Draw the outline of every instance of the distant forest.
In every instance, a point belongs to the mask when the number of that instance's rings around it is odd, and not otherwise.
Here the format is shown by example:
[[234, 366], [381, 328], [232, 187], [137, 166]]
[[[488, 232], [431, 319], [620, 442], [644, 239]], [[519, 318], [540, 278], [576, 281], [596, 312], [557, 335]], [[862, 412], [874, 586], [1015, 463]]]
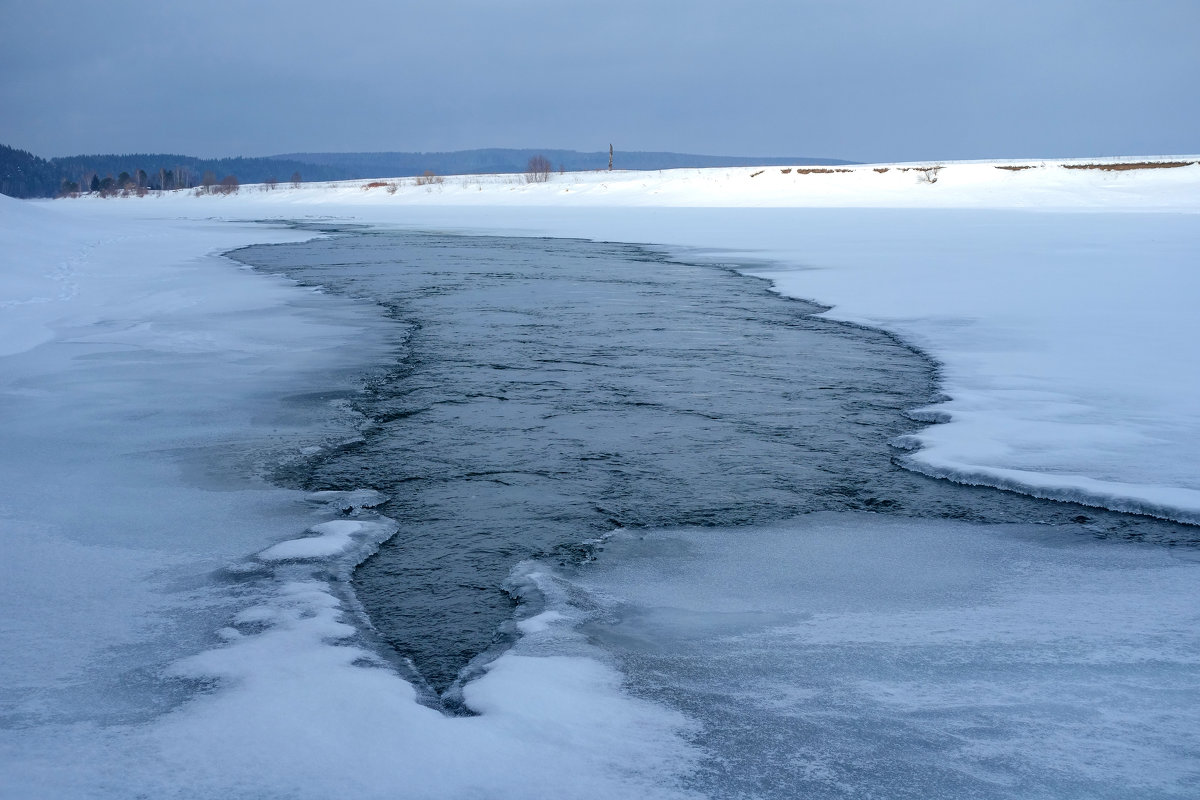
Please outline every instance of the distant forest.
[[[253, 158], [204, 159], [172, 154], [83, 155], [46, 159], [0, 144], [0, 194], [23, 198], [48, 197], [77, 193], [118, 191], [125, 189], [144, 191], [195, 187], [216, 182], [249, 183], [343, 180], [416, 176], [429, 172], [440, 175], [525, 172], [531, 156], [539, 155], [548, 159], [554, 171], [577, 171], [607, 169], [609, 152], [588, 153], [564, 150], [483, 149], [438, 153], [301, 153]], [[794, 157], [727, 157], [658, 152], [616, 152], [613, 168], [640, 170], [712, 167], [791, 165], [833, 165], [854, 163], [837, 159]]]
[[290, 181], [297, 173], [305, 180], [333, 180], [342, 177], [339, 170], [286, 159], [256, 158], [202, 159], [184, 155], [162, 154], [86, 155], [45, 159], [0, 144], [0, 194], [21, 198], [52, 197], [68, 193], [102, 191], [109, 187], [120, 189], [127, 183], [148, 190], [191, 188], [201, 185], [207, 174], [219, 181], [232, 175], [242, 183], [259, 183], [274, 179], [281, 182]]

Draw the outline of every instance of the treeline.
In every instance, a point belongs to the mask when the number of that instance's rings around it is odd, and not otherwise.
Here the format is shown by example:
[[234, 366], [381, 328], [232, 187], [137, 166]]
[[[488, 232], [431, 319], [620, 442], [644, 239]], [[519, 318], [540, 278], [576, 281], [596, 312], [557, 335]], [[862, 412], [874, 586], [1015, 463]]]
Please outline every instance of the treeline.
[[[63, 179], [58, 196], [75, 196], [86, 193], [97, 193], [102, 197], [138, 195], [143, 196], [150, 191], [185, 189], [195, 189], [198, 194], [231, 194], [237, 192], [241, 182], [235, 174], [229, 174], [219, 180], [213, 171], [205, 170], [198, 183], [189, 167], [178, 167], [173, 170], [163, 168], [157, 173], [152, 175], [139, 168], [134, 174], [122, 171], [115, 180], [110, 174], [101, 179], [97, 173], [91, 172], [90, 179], [79, 182]], [[302, 182], [302, 174], [297, 171], [288, 180], [296, 187]], [[275, 177], [258, 182], [273, 189], [279, 182]]]
[[[243, 183], [291, 182], [297, 174], [305, 181], [322, 181], [419, 176], [429, 173], [443, 175], [505, 173], [525, 173], [532, 157], [546, 157], [554, 170], [579, 171], [608, 168], [609, 151], [533, 150], [491, 148], [451, 152], [301, 153], [254, 158], [201, 159], [184, 155], [162, 154], [94, 155], [42, 159], [28, 152], [0, 145], [0, 193], [15, 197], [47, 197], [93, 191], [116, 192], [213, 187], [229, 176]], [[626, 170], [751, 166], [842, 165], [854, 162], [828, 158], [711, 156], [665, 152], [616, 151], [613, 167]], [[205, 185], [205, 175], [212, 175], [214, 181]]]
[[52, 165], [45, 160], [37, 157], [28, 152], [0, 145], [0, 194], [21, 198], [34, 197], [53, 196], [57, 189], [47, 189], [59, 183]]
[[0, 194], [23, 198], [49, 197], [94, 191], [107, 193], [199, 188], [206, 191], [226, 184], [229, 177], [240, 183], [292, 182], [298, 178], [304, 180], [335, 180], [341, 177], [340, 170], [288, 159], [251, 158], [204, 159], [174, 154], [138, 154], [77, 156], [43, 159], [25, 151], [0, 145]]

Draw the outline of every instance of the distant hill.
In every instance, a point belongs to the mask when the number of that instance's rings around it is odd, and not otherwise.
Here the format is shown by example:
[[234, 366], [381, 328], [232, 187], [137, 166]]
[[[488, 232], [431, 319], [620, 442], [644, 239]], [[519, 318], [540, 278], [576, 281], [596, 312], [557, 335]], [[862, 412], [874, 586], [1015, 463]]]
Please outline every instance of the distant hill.
[[[300, 153], [252, 158], [203, 159], [179, 154], [98, 154], [43, 159], [28, 152], [0, 145], [0, 194], [23, 198], [55, 196], [65, 191], [89, 191], [94, 176], [99, 183], [110, 177], [110, 186], [124, 173], [148, 189], [185, 188], [199, 185], [207, 171], [218, 180], [232, 174], [242, 183], [260, 183], [273, 178], [286, 183], [298, 172], [304, 182], [414, 176], [428, 171], [441, 175], [524, 172], [531, 157], [540, 154], [549, 160], [554, 170], [578, 171], [608, 168], [608, 152], [492, 148], [438, 153]], [[854, 162], [828, 158], [711, 156], [662, 152], [615, 152], [613, 168], [632, 170], [770, 165], [840, 165]]]
[[[349, 153], [294, 153], [270, 157], [274, 159], [298, 161], [344, 170], [346, 178], [397, 177], [420, 175], [428, 170], [440, 175], [512, 173], [525, 171], [531, 157], [541, 155], [549, 160], [554, 170], [575, 171], [607, 169], [609, 152], [582, 152], [570, 150], [489, 148], [450, 152], [415, 153], [411, 152]], [[839, 165], [855, 163], [839, 159], [796, 157], [748, 157], [699, 155], [667, 152], [615, 151], [614, 169], [649, 170], [684, 168], [791, 165]]]

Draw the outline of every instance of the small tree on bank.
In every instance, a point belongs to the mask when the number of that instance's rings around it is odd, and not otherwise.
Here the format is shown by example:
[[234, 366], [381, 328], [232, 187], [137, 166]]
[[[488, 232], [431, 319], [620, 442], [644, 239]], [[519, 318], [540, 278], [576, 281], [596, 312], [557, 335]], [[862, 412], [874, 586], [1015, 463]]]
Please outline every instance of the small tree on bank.
[[527, 166], [526, 177], [527, 183], [536, 183], [547, 182], [552, 168], [549, 160], [544, 156], [539, 154], [531, 157]]

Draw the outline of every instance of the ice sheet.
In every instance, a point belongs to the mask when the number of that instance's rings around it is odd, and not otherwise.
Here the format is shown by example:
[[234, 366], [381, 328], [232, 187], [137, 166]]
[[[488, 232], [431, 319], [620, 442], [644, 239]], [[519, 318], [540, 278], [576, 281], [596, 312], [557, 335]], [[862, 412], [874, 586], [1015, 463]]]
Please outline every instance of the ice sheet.
[[868, 514], [817, 514], [769, 529], [624, 532], [611, 538], [598, 562], [568, 580], [558, 612], [578, 617], [593, 640], [615, 651], [634, 691], [666, 698], [704, 726], [698, 741], [712, 757], [692, 784], [710, 796], [803, 797], [1143, 798], [1192, 796], [1200, 780], [1200, 637], [1195, 624], [1200, 585], [1200, 558], [1159, 548], [1080, 539], [1046, 528], [903, 520]]

